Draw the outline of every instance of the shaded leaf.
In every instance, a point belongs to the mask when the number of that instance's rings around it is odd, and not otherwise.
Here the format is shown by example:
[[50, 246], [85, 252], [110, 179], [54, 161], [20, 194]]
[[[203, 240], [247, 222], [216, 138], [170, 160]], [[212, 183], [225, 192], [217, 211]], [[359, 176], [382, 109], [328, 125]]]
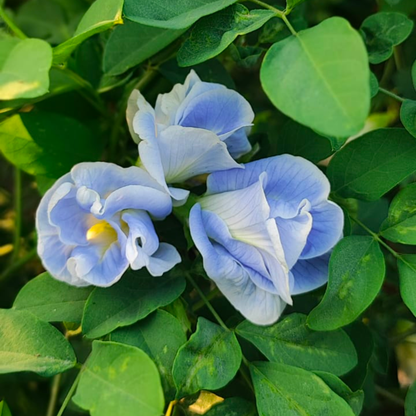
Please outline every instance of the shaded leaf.
[[400, 290], [401, 296], [403, 301], [413, 314], [416, 316], [416, 254], [408, 254], [406, 255], [401, 255], [402, 259], [398, 259], [398, 266], [400, 281]]
[[0, 416], [12, 416], [11, 412], [6, 402], [4, 401], [0, 401]]
[[256, 408], [254, 404], [246, 400], [239, 397], [226, 398], [223, 402], [222, 402], [213, 406], [204, 416], [257, 416]]
[[377, 242], [373, 238], [365, 236], [349, 236], [344, 238], [337, 244], [332, 253], [329, 265], [329, 280], [325, 294], [320, 304], [310, 312], [307, 322], [309, 327], [318, 331], [330, 331], [346, 325], [355, 320], [373, 301], [381, 288], [385, 274], [385, 263], [383, 254]]
[[406, 393], [405, 406], [405, 415], [408, 416], [416, 416], [416, 383], [413, 383], [409, 388], [407, 394]]
[[379, 91], [379, 83], [377, 78], [373, 72], [371, 72], [370, 75], [370, 93], [372, 98], [377, 95], [377, 94]]
[[90, 411], [91, 416], [112, 416], [116, 415], [131, 416], [159, 416], [163, 413], [164, 403], [163, 393], [157, 368], [150, 358], [143, 351], [138, 348], [113, 342], [94, 341], [91, 354], [84, 367], [77, 390], [73, 400], [80, 408]]
[[[298, 122], [327, 135], [338, 137], [345, 137], [358, 133], [363, 127], [369, 111], [370, 97], [368, 58], [362, 39], [346, 20], [336, 17], [325, 20], [315, 27], [301, 31], [297, 34], [273, 45], [266, 54], [261, 70], [261, 82], [264, 90], [274, 105], [285, 114]], [[325, 43], [321, 42], [324, 37]]]
[[172, 273], [157, 277], [150, 276], [146, 271], [141, 270], [137, 272], [130, 271], [126, 272], [118, 283], [108, 288], [96, 288], [91, 294], [86, 303], [82, 323], [83, 333], [89, 338], [97, 338], [107, 334], [119, 327], [131, 325], [139, 320], [144, 318], [159, 307], [164, 306], [172, 302], [179, 297], [185, 288], [185, 281], [182, 276], [178, 276]]
[[62, 334], [55, 328], [49, 324], [39, 319], [27, 311], [10, 310], [0, 309], [0, 374], [25, 371], [31, 371], [46, 377], [50, 377], [54, 375], [65, 371], [75, 366], [76, 362], [76, 358], [72, 347]]
[[414, 137], [416, 137], [416, 101], [410, 100], [406, 100], [401, 104], [400, 114], [400, 118], [403, 125], [410, 134]]

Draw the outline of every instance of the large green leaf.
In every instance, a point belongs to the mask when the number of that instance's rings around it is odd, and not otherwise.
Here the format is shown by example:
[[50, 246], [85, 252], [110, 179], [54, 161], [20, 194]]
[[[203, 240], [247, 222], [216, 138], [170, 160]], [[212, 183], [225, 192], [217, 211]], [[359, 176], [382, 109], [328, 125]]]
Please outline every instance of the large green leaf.
[[146, 271], [141, 270], [137, 272], [128, 271], [118, 283], [108, 288], [96, 288], [91, 294], [86, 303], [82, 323], [83, 333], [89, 338], [97, 338], [107, 334], [119, 327], [131, 325], [147, 316], [156, 309], [172, 302], [179, 297], [185, 288], [185, 281], [182, 276], [178, 276], [172, 273], [159, 277], [150, 276]]
[[127, 18], [136, 22], [151, 26], [174, 29], [182, 29], [190, 26], [202, 17], [216, 12], [236, 2], [236, 0], [176, 0], [173, 2], [170, 0], [125, 0], [124, 13]]
[[2, 38], [0, 41], [0, 100], [9, 100], [21, 98], [31, 98], [40, 96], [47, 93], [49, 88], [49, 72], [52, 62], [52, 49], [48, 43], [39, 39], [26, 39], [22, 40], [15, 38]]
[[196, 23], [189, 36], [182, 45], [178, 52], [177, 58], [179, 65], [183, 67], [195, 65], [217, 56], [229, 46], [237, 37], [254, 31], [260, 28], [270, 19], [276, 15], [272, 10], [249, 10], [244, 6], [240, 4], [235, 4], [212, 15], [203, 18]]
[[0, 416], [12, 416], [11, 412], [6, 402], [4, 401], [0, 401]]
[[416, 245], [416, 182], [407, 186], [396, 195], [390, 206], [387, 219], [382, 224], [380, 232], [383, 237], [391, 241], [406, 244]]
[[405, 100], [401, 106], [400, 113], [400, 118], [403, 125], [410, 134], [414, 137], [416, 137], [416, 101], [412, 100]]
[[68, 172], [76, 164], [83, 161], [94, 161], [99, 158], [103, 145], [98, 136], [93, 134], [91, 130], [77, 120], [56, 113], [42, 112], [35, 113], [21, 113], [8, 118], [0, 124], [0, 150], [9, 161], [27, 173], [34, 175], [40, 175], [57, 178]]
[[26, 371], [32, 371], [46, 377], [49, 377], [62, 372], [75, 366], [76, 362], [76, 358], [72, 347], [62, 334], [55, 328], [49, 324], [39, 319], [27, 311], [9, 310], [0, 309], [0, 374], [6, 373]]
[[362, 24], [361, 30], [364, 35], [370, 62], [373, 64], [378, 64], [388, 59], [393, 53], [393, 47], [401, 43], [411, 34], [413, 27], [413, 22], [404, 14], [392, 12], [379, 12], [366, 18]]
[[361, 390], [354, 392], [342, 381], [337, 377], [330, 373], [322, 372], [313, 372], [318, 376], [339, 396], [343, 398], [350, 406], [356, 416], [360, 415], [363, 406], [364, 398], [364, 392]]
[[105, 46], [103, 62], [104, 70], [108, 75], [118, 75], [139, 64], [148, 58], [152, 56], [167, 46], [182, 34], [185, 30], [177, 30], [157, 28], [127, 21], [123, 25], [116, 27], [110, 36]]
[[349, 405], [330, 388], [320, 377], [306, 370], [299, 368], [277, 363], [265, 362], [258, 362], [253, 364], [250, 368], [256, 395], [257, 407], [260, 415], [265, 416], [276, 416], [277, 412], [282, 415], [292, 415], [307, 416], [324, 415], [353, 416], [354, 414]]
[[14, 309], [29, 311], [40, 319], [49, 322], [67, 322], [80, 323], [82, 316], [84, 305], [92, 289], [91, 287], [79, 288], [72, 286], [54, 279], [47, 272], [42, 274], [31, 280], [21, 289], [16, 298], [13, 305]]
[[138, 348], [113, 342], [94, 341], [91, 354], [84, 367], [76, 393], [72, 400], [82, 409], [89, 410], [92, 416], [112, 416], [116, 415], [131, 416], [159, 416], [163, 413], [164, 403], [163, 393], [157, 368], [147, 354]]
[[362, 39], [345, 19], [333, 17], [312, 28], [301, 31], [295, 36], [291, 36], [273, 45], [266, 55], [261, 68], [261, 82], [264, 90], [274, 105], [285, 114], [304, 125], [330, 136], [345, 137], [358, 133], [363, 127], [369, 111], [370, 102], [369, 71], [367, 54]]
[[94, 35], [110, 28], [117, 24], [123, 23], [122, 16], [122, 11], [124, 0], [96, 0], [87, 11], [80, 22], [72, 38], [71, 38], [54, 48], [53, 55], [53, 59], [54, 63], [59, 63], [64, 62], [78, 45], [88, 38]]
[[334, 156], [329, 165], [327, 175], [331, 183], [332, 191], [345, 198], [350, 197], [367, 200], [377, 200], [404, 179], [416, 171], [416, 139], [403, 129], [391, 128], [389, 129], [381, 129], [370, 132], [349, 143]]
[[406, 393], [405, 406], [405, 415], [408, 416], [416, 416], [416, 382], [414, 382], [409, 388], [407, 394]]
[[162, 310], [157, 310], [145, 319], [131, 326], [118, 329], [111, 334], [111, 340], [124, 344], [128, 344], [139, 348], [146, 352], [149, 356], [156, 364], [162, 379], [162, 383], [166, 400], [173, 400], [176, 391], [173, 380], [172, 371], [173, 363], [178, 350], [187, 340], [180, 322], [172, 315]]
[[402, 255], [402, 259], [398, 259], [398, 266], [400, 281], [400, 291], [403, 301], [410, 310], [416, 316], [416, 254], [409, 254], [407, 255]]
[[377, 295], [383, 283], [385, 272], [385, 263], [383, 254], [377, 242], [373, 238], [365, 236], [349, 236], [341, 240], [334, 249], [330, 259], [329, 268], [329, 280], [325, 294], [320, 304], [310, 312], [307, 322], [309, 327], [318, 331], [331, 331], [351, 323], [370, 305]]
[[247, 321], [242, 322], [236, 329], [237, 333], [254, 344], [270, 361], [301, 367], [308, 370], [317, 370], [329, 372], [338, 375], [342, 375], [350, 371], [357, 363], [357, 355], [354, 346], [346, 333], [342, 329], [324, 334], [310, 330], [306, 325], [306, 316], [296, 313], [269, 327], [257, 326]]
[[254, 404], [246, 400], [239, 397], [226, 398], [223, 402], [222, 402], [213, 406], [204, 416], [257, 416], [256, 408]]
[[225, 329], [201, 317], [198, 320], [196, 332], [190, 338], [187, 343], [180, 348], [174, 362], [173, 371], [173, 376], [175, 384], [177, 388], [177, 398], [193, 394], [201, 390], [215, 390], [223, 387], [234, 378], [240, 366], [242, 355], [240, 347], [234, 333]]

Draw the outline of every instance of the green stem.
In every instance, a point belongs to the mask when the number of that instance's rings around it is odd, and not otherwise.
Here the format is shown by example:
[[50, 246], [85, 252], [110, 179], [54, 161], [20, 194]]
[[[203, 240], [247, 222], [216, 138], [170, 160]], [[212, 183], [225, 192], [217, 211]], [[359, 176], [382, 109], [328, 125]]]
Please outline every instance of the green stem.
[[12, 265], [15, 262], [19, 255], [21, 234], [22, 205], [21, 200], [22, 202], [21, 191], [22, 190], [21, 183], [21, 172], [19, 168], [15, 166], [14, 189], [14, 193], [15, 215], [14, 240], [13, 254], [11, 260]]
[[291, 24], [285, 14], [281, 15], [282, 19], [285, 23], [289, 29], [292, 34], [292, 35], [297, 36], [297, 32], [296, 31]]
[[277, 15], [275, 16], [282, 18], [283, 20], [284, 12], [264, 2], [260, 0], [249, 0], [249, 1], [258, 5], [264, 8], [268, 9], [272, 11]]
[[65, 398], [59, 411], [57, 415], [58, 416], [62, 416], [73, 395], [78, 384], [80, 380], [81, 375], [83, 371], [84, 366], [78, 374], [73, 383]]
[[35, 247], [23, 257], [19, 259], [12, 264], [0, 274], [0, 284], [1, 284], [17, 270], [35, 257], [37, 253], [37, 248]]
[[399, 397], [398, 397], [387, 390], [377, 385], [375, 387], [376, 392], [386, 398], [400, 406], [404, 407], [404, 400]]
[[59, 374], [55, 375], [52, 382], [50, 399], [49, 402], [46, 416], [53, 416], [54, 414], [58, 396], [60, 383], [62, 376], [62, 374]]
[[18, 27], [14, 22], [7, 14], [3, 8], [3, 6], [0, 6], [0, 17], [7, 25], [12, 31], [15, 35], [21, 39], [26, 39], [27, 37]]
[[395, 99], [401, 102], [403, 102], [407, 100], [381, 87], [379, 87], [379, 91], [386, 95], [390, 96], [390, 97]]

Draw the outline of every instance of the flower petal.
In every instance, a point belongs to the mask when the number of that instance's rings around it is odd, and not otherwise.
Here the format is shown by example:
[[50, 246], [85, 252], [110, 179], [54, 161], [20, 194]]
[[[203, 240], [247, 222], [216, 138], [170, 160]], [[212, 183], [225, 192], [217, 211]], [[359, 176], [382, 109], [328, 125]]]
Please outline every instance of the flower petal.
[[242, 128], [238, 130], [233, 133], [227, 138], [223, 140], [227, 147], [229, 152], [234, 159], [238, 159], [241, 156], [249, 152], [252, 147], [247, 137], [248, 134], [251, 128], [247, 128]]
[[171, 269], [177, 264], [181, 262], [181, 258], [178, 252], [175, 247], [169, 244], [165, 243], [160, 243], [157, 251], [150, 257], [149, 262], [147, 268], [149, 272], [152, 276], [160, 276]]

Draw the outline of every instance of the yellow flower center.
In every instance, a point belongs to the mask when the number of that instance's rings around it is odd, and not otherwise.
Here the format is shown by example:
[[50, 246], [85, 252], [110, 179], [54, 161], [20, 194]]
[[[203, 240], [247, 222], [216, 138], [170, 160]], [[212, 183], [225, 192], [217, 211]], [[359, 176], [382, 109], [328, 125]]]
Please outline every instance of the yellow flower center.
[[86, 236], [87, 240], [92, 242], [103, 246], [108, 247], [115, 241], [117, 241], [118, 237], [117, 233], [111, 225], [106, 221], [102, 220], [91, 227], [87, 232]]

